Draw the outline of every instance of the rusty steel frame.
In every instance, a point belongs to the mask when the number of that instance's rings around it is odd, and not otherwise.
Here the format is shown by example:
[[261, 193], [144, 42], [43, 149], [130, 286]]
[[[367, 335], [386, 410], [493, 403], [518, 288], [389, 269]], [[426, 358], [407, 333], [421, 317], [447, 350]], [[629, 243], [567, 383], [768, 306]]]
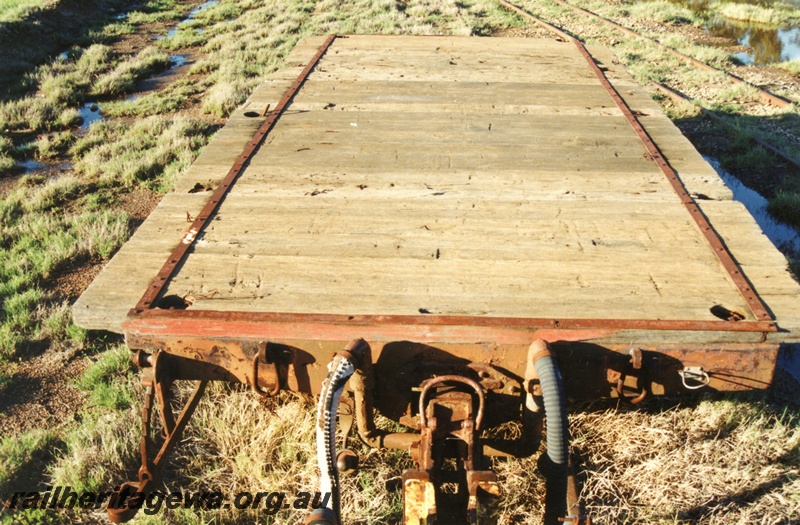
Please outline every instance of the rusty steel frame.
[[351, 327], [370, 327], [372, 332], [382, 332], [386, 338], [404, 327], [416, 327], [423, 331], [428, 327], [472, 327], [496, 330], [502, 333], [547, 330], [562, 331], [579, 330], [594, 331], [603, 336], [624, 330], [758, 332], [762, 342], [768, 332], [778, 332], [777, 324], [740, 270], [738, 265], [642, 126], [579, 41], [567, 35], [577, 46], [604, 87], [623, 112], [626, 118], [642, 141], [648, 153], [663, 171], [756, 318], [752, 321], [715, 321], [646, 319], [577, 319], [486, 317], [439, 315], [352, 315], [299, 313], [161, 309], [156, 307], [157, 299], [207, 223], [218, 209], [225, 196], [289, 104], [338, 35], [331, 35], [325, 41], [285, 93], [246, 147], [149, 286], [129, 316], [141, 329], [147, 326], [164, 326], [167, 321], [185, 326], [191, 325], [202, 334], [208, 321], [269, 325], [277, 332], [291, 332], [291, 327], [305, 327], [307, 333], [315, 333], [327, 340], [339, 339], [339, 333]]
[[[593, 399], [603, 397], [637, 397], [645, 387], [650, 395], [676, 394], [683, 391], [678, 372], [688, 365], [701, 366], [711, 375], [710, 390], [737, 391], [767, 388], [772, 382], [779, 343], [647, 344], [598, 344], [590, 342], [559, 342], [551, 346], [565, 377], [569, 377], [566, 387], [571, 399]], [[399, 368], [424, 362], [427, 368], [408, 371], [408, 377], [430, 373], [444, 374], [454, 366], [462, 368], [468, 363], [489, 363], [506, 376], [505, 383], [524, 382], [527, 348], [535, 337], [529, 336], [512, 343], [423, 343], [410, 337], [389, 342], [370, 341], [374, 377], [383, 378], [377, 388], [384, 388], [399, 381], [394, 375]], [[251, 384], [253, 356], [258, 355], [261, 339], [228, 332], [211, 336], [207, 334], [127, 334], [128, 346], [152, 353], [167, 353], [174, 356], [176, 379], [196, 379], [205, 378]], [[259, 374], [260, 387], [272, 390], [278, 385], [283, 389], [314, 395], [318, 394], [327, 373], [325, 365], [348, 340], [329, 341], [274, 338], [274, 367], [263, 368]], [[362, 404], [375, 387], [363, 387]], [[366, 425], [362, 432], [368, 439], [375, 425]], [[389, 414], [383, 394], [381, 413]]]

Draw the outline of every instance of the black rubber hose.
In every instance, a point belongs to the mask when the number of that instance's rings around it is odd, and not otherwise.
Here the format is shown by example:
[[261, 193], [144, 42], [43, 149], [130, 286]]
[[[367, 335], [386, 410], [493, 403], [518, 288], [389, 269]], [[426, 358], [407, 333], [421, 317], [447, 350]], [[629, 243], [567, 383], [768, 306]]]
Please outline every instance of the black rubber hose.
[[546, 479], [545, 525], [559, 525], [559, 518], [565, 518], [567, 511], [568, 443], [568, 421], [566, 407], [566, 398], [561, 375], [554, 357], [550, 355], [544, 355], [533, 363], [541, 385], [546, 421], [546, 438], [547, 448], [546, 453], [540, 457], [539, 466]]

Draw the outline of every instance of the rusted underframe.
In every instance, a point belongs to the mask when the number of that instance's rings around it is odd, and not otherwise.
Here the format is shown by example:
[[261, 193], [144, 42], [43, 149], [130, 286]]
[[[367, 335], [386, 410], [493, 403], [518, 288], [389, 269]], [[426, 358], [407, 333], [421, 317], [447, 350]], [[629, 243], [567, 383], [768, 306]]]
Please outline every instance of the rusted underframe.
[[260, 146], [267, 135], [272, 129], [284, 111], [336, 37], [336, 35], [329, 35], [309, 62], [283, 95], [273, 110], [251, 139], [198, 215], [181, 241], [172, 252], [136, 306], [131, 313], [137, 314], [152, 308], [156, 299], [189, 249], [195, 241], [219, 206], [239, 175]]
[[[679, 372], [688, 367], [701, 367], [709, 376], [708, 390], [736, 391], [768, 388], [772, 381], [775, 363], [780, 345], [776, 343], [654, 344], [617, 344], [601, 345], [590, 342], [560, 342], [552, 345], [565, 379], [566, 389], [571, 399], [594, 399], [602, 397], [637, 397], [644, 387], [650, 396], [685, 392]], [[450, 373], [470, 376], [479, 381], [492, 379], [506, 386], [491, 394], [510, 401], [520, 392], [524, 377], [530, 337], [512, 344], [485, 343], [425, 343], [408, 339], [371, 343], [375, 377], [380, 377], [376, 408], [386, 416], [399, 421], [408, 411], [413, 389], [429, 377]], [[251, 384], [253, 376], [252, 363], [263, 340], [258, 338], [234, 337], [227, 336], [155, 335], [128, 334], [127, 342], [130, 347], [151, 353], [160, 352], [171, 354], [183, 363], [175, 368], [177, 378], [194, 380], [204, 378]], [[281, 389], [316, 395], [327, 373], [326, 365], [347, 341], [295, 340], [275, 339], [268, 343], [265, 358], [257, 377], [261, 389], [274, 391], [278, 384]], [[638, 366], [633, 357], [632, 348], [638, 356]], [[499, 412], [493, 409], [488, 412], [495, 415]], [[485, 385], [487, 392], [493, 387]]]

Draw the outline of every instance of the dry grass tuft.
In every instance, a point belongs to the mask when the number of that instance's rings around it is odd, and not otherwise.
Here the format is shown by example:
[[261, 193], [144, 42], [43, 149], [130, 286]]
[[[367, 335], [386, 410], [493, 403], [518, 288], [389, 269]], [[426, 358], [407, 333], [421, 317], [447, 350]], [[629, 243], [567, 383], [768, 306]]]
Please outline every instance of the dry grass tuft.
[[728, 19], [771, 25], [781, 25], [800, 18], [800, 10], [789, 7], [776, 2], [774, 5], [768, 7], [764, 5], [756, 5], [747, 3], [719, 2], [712, 2], [709, 7]]
[[[305, 397], [284, 392], [276, 399], [262, 400], [246, 389], [219, 384], [211, 384], [191, 421], [189, 438], [177, 452], [167, 474], [167, 487], [171, 490], [223, 492], [229, 500], [239, 492], [286, 492], [287, 502], [292, 502], [298, 492], [314, 492], [318, 490], [315, 432], [316, 407], [313, 401]], [[348, 523], [381, 523], [398, 521], [401, 513], [400, 493], [386, 491], [387, 481], [397, 478], [410, 463], [404, 454], [391, 451], [374, 451], [358, 444], [355, 448], [361, 458], [361, 470], [356, 476], [343, 478], [343, 512], [348, 518]], [[229, 523], [251, 522], [270, 514], [262, 509], [197, 510], [201, 522]], [[271, 518], [276, 523], [293, 523], [303, 518], [305, 511], [291, 508], [281, 510]], [[183, 523], [180, 512], [168, 514], [168, 519]]]
[[702, 400], [695, 406], [674, 406], [646, 411], [615, 409], [575, 413], [571, 420], [574, 447], [583, 459], [584, 499], [595, 523], [699, 523], [710, 524], [787, 523], [781, 520], [800, 518], [800, 428], [797, 416], [787, 411], [780, 411], [757, 397], [750, 401], [730, 397]]

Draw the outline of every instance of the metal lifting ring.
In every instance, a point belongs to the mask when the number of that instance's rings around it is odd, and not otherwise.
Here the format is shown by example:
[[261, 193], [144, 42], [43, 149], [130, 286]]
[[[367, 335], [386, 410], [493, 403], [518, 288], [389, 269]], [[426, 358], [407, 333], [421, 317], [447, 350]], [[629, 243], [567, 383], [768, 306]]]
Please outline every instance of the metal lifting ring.
[[637, 396], [630, 398], [624, 395], [624, 383], [627, 373], [623, 373], [620, 377], [617, 382], [616, 390], [620, 399], [624, 401], [635, 405], [643, 401], [647, 396], [647, 390], [643, 385], [640, 392]]
[[479, 399], [479, 406], [475, 421], [475, 430], [478, 431], [480, 430], [483, 417], [485, 401], [484, 394], [481, 386], [473, 380], [459, 375], [442, 375], [426, 381], [423, 386], [420, 395], [419, 406], [420, 424], [421, 428], [425, 428], [427, 424], [425, 413], [425, 401], [428, 391], [432, 386], [446, 382], [456, 382], [464, 384], [471, 387], [476, 393]]

